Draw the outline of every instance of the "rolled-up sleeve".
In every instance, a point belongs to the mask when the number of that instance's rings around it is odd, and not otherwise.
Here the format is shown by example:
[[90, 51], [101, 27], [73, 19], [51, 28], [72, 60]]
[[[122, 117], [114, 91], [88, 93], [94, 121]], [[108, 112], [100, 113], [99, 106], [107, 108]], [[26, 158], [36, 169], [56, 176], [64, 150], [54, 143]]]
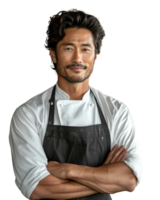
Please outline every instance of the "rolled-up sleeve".
[[137, 178], [137, 186], [140, 182], [142, 173], [141, 158], [141, 153], [139, 144], [137, 139], [136, 136], [135, 126], [128, 108], [125, 104], [121, 104], [120, 109], [119, 107], [118, 111], [115, 116], [114, 133], [114, 138], [112, 146], [113, 146], [116, 144], [120, 145], [118, 146], [124, 145], [127, 150], [127, 154], [126, 158], [123, 162], [127, 164], [132, 170], [134, 174]]
[[24, 196], [29, 199], [29, 198], [31, 194], [38, 184], [40, 180], [49, 175], [50, 174], [47, 169], [46, 166], [48, 163], [47, 158], [43, 149], [43, 147], [38, 134], [38, 127], [36, 119], [27, 111], [26, 107], [22, 105], [16, 109], [12, 117], [10, 127], [9, 139], [11, 150], [13, 166], [14, 172], [16, 177], [15, 182], [17, 186], [21, 191]]

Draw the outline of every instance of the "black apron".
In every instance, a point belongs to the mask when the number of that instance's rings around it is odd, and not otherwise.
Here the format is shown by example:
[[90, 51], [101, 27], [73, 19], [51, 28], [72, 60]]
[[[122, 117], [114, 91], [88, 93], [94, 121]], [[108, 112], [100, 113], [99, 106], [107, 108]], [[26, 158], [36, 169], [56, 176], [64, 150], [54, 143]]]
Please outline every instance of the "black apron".
[[[99, 113], [102, 124], [80, 127], [68, 126], [54, 125], [55, 93], [56, 85], [54, 85], [51, 97], [50, 101], [49, 99], [50, 105], [49, 118], [47, 127], [43, 143], [43, 147], [49, 163], [49, 161], [56, 161], [60, 163], [69, 163], [88, 166], [93, 167], [97, 167], [102, 165], [107, 158], [110, 151], [110, 135], [107, 124], [104, 117], [100, 107], [97, 102], [96, 98], [95, 98]], [[84, 197], [76, 198], [73, 199], [90, 200], [111, 200], [110, 194], [97, 193], [95, 194]], [[94, 95], [92, 91], [90, 92]]]

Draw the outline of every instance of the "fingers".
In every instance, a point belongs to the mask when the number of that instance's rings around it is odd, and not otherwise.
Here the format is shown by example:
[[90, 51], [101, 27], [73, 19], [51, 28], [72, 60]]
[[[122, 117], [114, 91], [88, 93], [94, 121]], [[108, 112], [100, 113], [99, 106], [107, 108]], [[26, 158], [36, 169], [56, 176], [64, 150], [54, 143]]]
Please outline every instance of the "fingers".
[[124, 145], [123, 145], [118, 148], [118, 145], [115, 145], [112, 149], [110, 153], [109, 153], [107, 158], [103, 164], [104, 165], [111, 163], [120, 162], [126, 159], [127, 150]]
[[118, 148], [118, 146], [114, 146], [111, 152], [110, 153], [109, 163], [113, 163], [122, 161], [126, 158], [127, 148], [126, 150], [123, 144], [122, 146]]
[[110, 163], [113, 163], [123, 161], [125, 159], [127, 152], [127, 148], [126, 150], [124, 145], [123, 145], [117, 149], [116, 152], [114, 150], [114, 156], [113, 154], [111, 161], [110, 159]]
[[113, 156], [117, 150], [118, 149], [118, 145], [115, 145], [112, 149], [108, 155], [108, 157], [107, 158], [103, 164], [104, 165], [108, 164], [109, 162], [110, 164], [110, 160], [111, 161]]
[[126, 147], [121, 146], [118, 151], [115, 158], [114, 157], [113, 162], [118, 162], [123, 161], [126, 157], [127, 151], [128, 150], [124, 148]]

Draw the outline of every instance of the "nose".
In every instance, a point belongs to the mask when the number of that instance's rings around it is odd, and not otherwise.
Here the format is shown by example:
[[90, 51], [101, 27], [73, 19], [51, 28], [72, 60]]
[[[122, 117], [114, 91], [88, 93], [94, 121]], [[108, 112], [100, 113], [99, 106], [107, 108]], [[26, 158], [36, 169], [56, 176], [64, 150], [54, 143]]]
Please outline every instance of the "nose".
[[82, 63], [82, 55], [79, 49], [76, 49], [73, 55], [73, 62], [78, 63]]

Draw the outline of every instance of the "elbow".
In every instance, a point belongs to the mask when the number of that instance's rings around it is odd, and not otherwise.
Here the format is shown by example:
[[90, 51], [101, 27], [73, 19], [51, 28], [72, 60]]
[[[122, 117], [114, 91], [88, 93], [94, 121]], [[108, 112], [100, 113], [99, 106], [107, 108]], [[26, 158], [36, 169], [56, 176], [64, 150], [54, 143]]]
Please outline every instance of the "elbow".
[[131, 180], [130, 178], [130, 182], [128, 190], [129, 192], [133, 192], [135, 190], [137, 183], [137, 178], [134, 176]]
[[38, 197], [34, 192], [34, 190], [29, 198], [31, 200], [38, 199]]
[[136, 187], [132, 187], [128, 192], [129, 193], [134, 193], [136, 191]]

